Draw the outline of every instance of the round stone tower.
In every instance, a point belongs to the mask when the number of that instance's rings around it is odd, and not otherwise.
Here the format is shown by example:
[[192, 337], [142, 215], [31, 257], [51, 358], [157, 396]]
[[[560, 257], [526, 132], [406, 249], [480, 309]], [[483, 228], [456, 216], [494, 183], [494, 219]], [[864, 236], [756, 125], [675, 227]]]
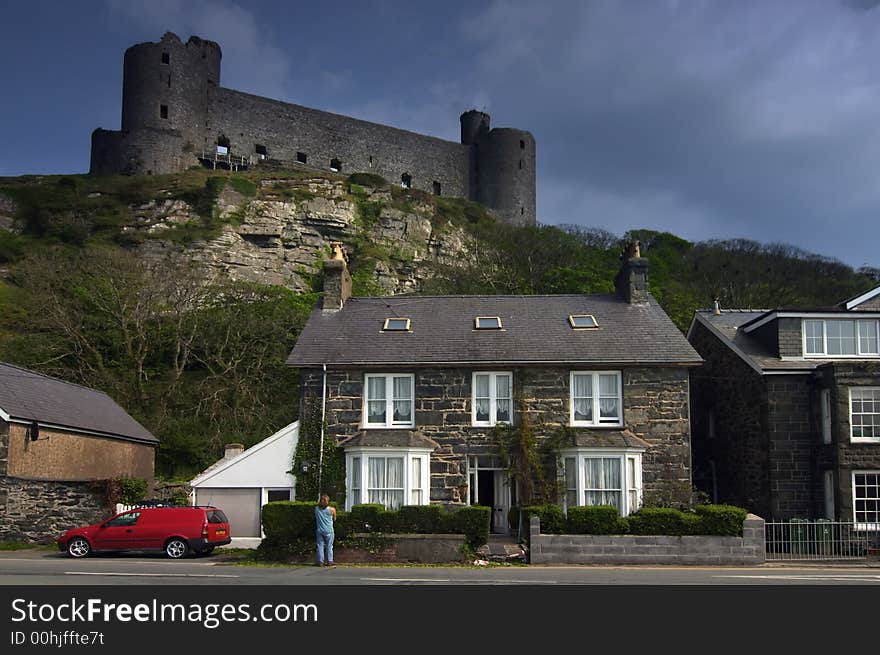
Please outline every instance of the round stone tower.
[[219, 85], [220, 75], [221, 49], [217, 43], [192, 36], [185, 45], [175, 34], [167, 32], [158, 43], [141, 43], [126, 50], [124, 60], [122, 117], [121, 124], [122, 131], [131, 133], [141, 130], [177, 131], [184, 145], [189, 144], [187, 150], [201, 149], [208, 108], [208, 85]]
[[474, 109], [463, 113], [460, 117], [461, 127], [461, 143], [467, 145], [473, 145], [478, 143], [484, 139], [488, 135], [490, 123], [490, 116], [487, 114]]
[[493, 128], [479, 151], [479, 188], [482, 202], [493, 209], [507, 222], [519, 225], [536, 225], [536, 172], [535, 139], [529, 132], [510, 128]]

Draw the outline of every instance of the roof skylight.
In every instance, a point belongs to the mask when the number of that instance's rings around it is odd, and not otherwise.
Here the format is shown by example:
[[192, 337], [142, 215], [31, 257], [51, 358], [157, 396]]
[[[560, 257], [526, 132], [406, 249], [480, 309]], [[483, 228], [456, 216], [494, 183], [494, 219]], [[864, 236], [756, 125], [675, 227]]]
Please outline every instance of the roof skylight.
[[383, 327], [383, 331], [410, 331], [410, 318], [386, 318]]
[[496, 316], [490, 316], [488, 317], [484, 316], [475, 318], [475, 329], [502, 329], [502, 322], [500, 317]]
[[597, 322], [593, 315], [569, 315], [568, 318], [570, 324], [573, 329], [582, 329], [597, 328], [598, 326]]

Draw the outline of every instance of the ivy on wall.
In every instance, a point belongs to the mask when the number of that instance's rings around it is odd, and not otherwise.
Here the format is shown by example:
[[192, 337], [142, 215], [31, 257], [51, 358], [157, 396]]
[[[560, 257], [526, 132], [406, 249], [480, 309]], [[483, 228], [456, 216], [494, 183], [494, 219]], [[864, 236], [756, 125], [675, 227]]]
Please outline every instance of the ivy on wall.
[[324, 425], [323, 457], [321, 457], [321, 412], [320, 399], [308, 398], [303, 401], [303, 408], [300, 419], [300, 430], [296, 450], [294, 455], [292, 472], [296, 479], [296, 499], [306, 502], [313, 500], [317, 501], [320, 494], [327, 493], [336, 505], [343, 505], [345, 501], [345, 465], [343, 453], [337, 445], [333, 436], [328, 434]]

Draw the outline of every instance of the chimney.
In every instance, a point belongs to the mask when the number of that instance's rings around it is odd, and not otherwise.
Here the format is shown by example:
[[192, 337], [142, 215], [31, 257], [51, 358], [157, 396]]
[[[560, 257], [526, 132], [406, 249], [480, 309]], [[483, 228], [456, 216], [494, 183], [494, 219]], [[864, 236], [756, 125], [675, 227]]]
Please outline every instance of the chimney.
[[323, 310], [339, 310], [351, 296], [352, 282], [348, 269], [345, 255], [341, 242], [335, 241], [330, 244], [333, 250], [331, 258], [324, 263], [324, 287]]
[[713, 308], [713, 314], [717, 316], [721, 314], [720, 306], [718, 297], [714, 299]]
[[244, 452], [244, 445], [239, 443], [230, 443], [225, 445], [225, 450], [224, 459], [227, 460], [231, 459], [239, 455]]
[[640, 255], [640, 244], [637, 240], [627, 243], [624, 253], [621, 257], [622, 261], [621, 269], [615, 279], [615, 287], [618, 294], [631, 304], [643, 304], [648, 302], [648, 260]]

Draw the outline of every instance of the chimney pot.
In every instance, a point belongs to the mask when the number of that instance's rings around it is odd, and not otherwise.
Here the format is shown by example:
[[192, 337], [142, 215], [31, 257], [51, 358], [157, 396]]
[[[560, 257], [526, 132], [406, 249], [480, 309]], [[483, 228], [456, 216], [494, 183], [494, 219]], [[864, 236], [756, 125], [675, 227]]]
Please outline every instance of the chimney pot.
[[721, 313], [719, 301], [718, 297], [714, 299], [713, 307], [713, 311], [714, 315], [720, 315]]
[[331, 259], [324, 261], [324, 285], [323, 310], [335, 311], [341, 309], [346, 301], [352, 296], [352, 280], [348, 270], [346, 256], [341, 242], [335, 241], [330, 243], [332, 250]]
[[621, 257], [622, 261], [621, 268], [615, 279], [615, 287], [618, 294], [631, 304], [643, 304], [648, 302], [648, 260], [640, 255], [640, 245], [638, 241], [631, 241], [626, 244], [624, 252]]
[[224, 459], [231, 459], [243, 453], [245, 448], [243, 444], [239, 443], [230, 443], [225, 445], [225, 450]]

